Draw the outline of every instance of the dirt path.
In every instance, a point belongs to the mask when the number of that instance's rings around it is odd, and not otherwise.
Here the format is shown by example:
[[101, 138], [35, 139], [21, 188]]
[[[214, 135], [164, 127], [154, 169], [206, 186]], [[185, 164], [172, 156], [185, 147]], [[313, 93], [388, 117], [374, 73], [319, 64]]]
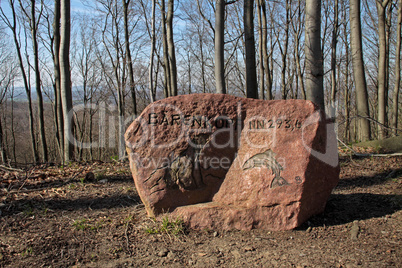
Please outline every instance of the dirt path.
[[194, 231], [185, 229], [180, 222], [154, 222], [146, 217], [143, 206], [136, 192], [127, 164], [105, 163], [76, 164], [66, 167], [36, 167], [26, 172], [0, 170], [0, 267], [135, 267], [154, 266], [187, 267], [340, 267], [402, 267], [402, 157], [382, 158], [347, 159], [341, 160], [341, 181], [331, 196], [324, 213], [312, 218], [297, 230], [278, 232], [271, 232], [256, 230], [245, 232], [238, 231], [222, 232], [215, 230]]

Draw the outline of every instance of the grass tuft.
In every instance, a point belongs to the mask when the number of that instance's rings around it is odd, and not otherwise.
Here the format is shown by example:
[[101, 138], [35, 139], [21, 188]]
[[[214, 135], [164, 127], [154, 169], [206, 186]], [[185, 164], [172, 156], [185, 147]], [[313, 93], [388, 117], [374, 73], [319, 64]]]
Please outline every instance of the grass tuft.
[[161, 221], [157, 223], [157, 222], [154, 218], [153, 222], [157, 225], [152, 227], [147, 226], [145, 229], [146, 232], [150, 234], [170, 234], [177, 235], [184, 232], [185, 229], [183, 220], [179, 218], [177, 218], [174, 220], [168, 218], [170, 217], [166, 216], [164, 217], [163, 217]]

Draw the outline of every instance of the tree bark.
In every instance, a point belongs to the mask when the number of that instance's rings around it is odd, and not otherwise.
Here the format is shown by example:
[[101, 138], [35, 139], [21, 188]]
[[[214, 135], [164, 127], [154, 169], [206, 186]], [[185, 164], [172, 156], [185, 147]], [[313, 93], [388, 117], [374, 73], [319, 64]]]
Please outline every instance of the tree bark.
[[70, 0], [61, 0], [61, 12], [60, 35], [60, 84], [61, 96], [63, 112], [63, 119], [64, 127], [63, 125], [64, 135], [64, 163], [66, 163], [73, 159], [73, 151], [74, 149], [72, 141], [73, 123], [72, 116], [69, 116], [69, 112], [71, 111], [72, 107], [72, 91], [71, 87], [70, 66], [69, 58], [70, 44], [70, 33], [71, 29], [70, 14]]
[[171, 83], [169, 59], [168, 44], [167, 38], [166, 19], [165, 0], [161, 0], [161, 10], [162, 30], [163, 50], [164, 55], [163, 60], [164, 58], [163, 70], [164, 68], [164, 94], [165, 98], [171, 96], [171, 91], [172, 93], [171, 87]]
[[263, 63], [266, 81], [266, 86], [263, 88], [267, 90], [267, 94], [266, 98], [269, 100], [273, 99], [272, 90], [272, 80], [270, 67], [269, 60], [270, 56], [269, 56], [267, 47], [268, 45], [267, 37], [268, 35], [267, 26], [266, 1], [264, 0], [259, 0], [259, 2], [261, 10], [261, 15], [262, 41], [262, 45]]
[[286, 86], [287, 86], [286, 80], [287, 62], [288, 47], [289, 39], [289, 33], [290, 13], [290, 5], [289, 0], [286, 0], [286, 19], [284, 32], [285, 36], [283, 47], [281, 45], [280, 47], [282, 59], [281, 76], [281, 83], [282, 99], [287, 99], [287, 90]]
[[321, 110], [325, 110], [323, 86], [323, 67], [321, 45], [321, 0], [306, 0], [305, 21], [305, 44], [306, 86], [306, 98], [317, 104]]
[[[114, 4], [114, 14], [112, 11], [112, 18], [115, 30], [113, 38], [113, 46], [115, 50], [115, 63], [113, 63], [113, 67], [116, 83], [117, 98], [118, 120], [118, 130], [117, 128], [118, 142], [117, 146], [118, 148], [118, 155], [119, 159], [123, 159], [126, 153], [125, 149], [124, 136], [124, 119], [125, 103], [124, 99], [125, 69], [120, 70], [120, 61], [122, 57], [120, 48], [121, 44], [120, 42], [119, 25], [119, 20], [118, 13], [119, 9], [116, 1]], [[110, 53], [110, 60], [113, 61], [113, 58]]]
[[253, 23], [254, 18], [253, 14], [254, 0], [244, 0], [244, 28], [245, 44], [246, 58], [245, 62], [246, 66], [246, 90], [247, 98], [251, 98], [258, 99], [257, 80], [256, 69], [255, 50], [254, 27], [254, 21]]
[[392, 126], [394, 129], [393, 131], [394, 135], [398, 135], [398, 117], [399, 95], [401, 80], [401, 68], [400, 70], [401, 64], [400, 62], [401, 58], [401, 41], [402, 35], [401, 37], [402, 15], [402, 0], [399, 0], [398, 9], [398, 15], [397, 36], [396, 34], [397, 41], [396, 49], [395, 72], [395, 81], [393, 99], [393, 115]]
[[56, 133], [61, 161], [63, 161], [64, 155], [64, 147], [63, 116], [62, 103], [61, 99], [60, 78], [60, 15], [61, 17], [60, 10], [60, 0], [54, 0], [54, 21], [53, 25], [54, 37], [54, 50], [53, 48], [54, 53], [53, 57], [54, 65], [54, 80], [55, 102], [55, 113], [56, 129]]
[[215, 47], [215, 69], [214, 67], [215, 72], [216, 88], [216, 93], [226, 94], [225, 75], [224, 64], [225, 66], [224, 59], [224, 39], [225, 17], [225, 0], [216, 0], [215, 23], [215, 31], [214, 35]]
[[[135, 88], [134, 77], [133, 64], [131, 55], [130, 44], [130, 39], [128, 27], [128, 7], [130, 3], [131, 0], [123, 0], [124, 16], [124, 22], [125, 42], [125, 46], [127, 61], [129, 73], [129, 80], [130, 84], [129, 86], [131, 94], [133, 106], [133, 112], [132, 110], [134, 117], [137, 113], [137, 105]], [[155, 2], [155, 0], [152, 1]], [[154, 10], [154, 5], [153, 8]]]
[[205, 70], [205, 66], [204, 62], [205, 62], [204, 58], [203, 43], [202, 37], [200, 33], [199, 35], [199, 39], [200, 53], [201, 63], [200, 63], [202, 83], [203, 93], [206, 93], [206, 85]]
[[156, 0], [152, 0], [152, 4], [151, 31], [151, 48], [150, 57], [149, 76], [149, 87], [151, 99], [151, 103], [155, 101], [155, 96], [153, 76], [154, 60], [155, 45], [156, 41], [155, 30], [155, 10]]
[[381, 1], [383, 0], [377, 0], [376, 2], [378, 18], [378, 24], [379, 46], [378, 69], [378, 77], [377, 81], [378, 85], [378, 120], [383, 126], [379, 125], [378, 127], [379, 139], [382, 139], [386, 137], [386, 129], [383, 127], [387, 125], [387, 119], [386, 121], [387, 114], [386, 110], [387, 106], [387, 98], [386, 100], [387, 90], [386, 84], [387, 78], [387, 65], [386, 42], [386, 33], [385, 29], [386, 25], [386, 14], [385, 16], [386, 9], [389, 3], [389, 0]]
[[38, 23], [36, 20], [35, 4], [35, 0], [31, 0], [31, 16], [29, 20], [31, 30], [32, 38], [32, 42], [34, 57], [34, 62], [35, 84], [37, 96], [38, 114], [38, 118], [39, 138], [41, 146], [42, 158], [44, 162], [48, 162], [48, 155], [46, 139], [45, 131], [44, 118], [44, 114], [43, 101], [41, 87], [41, 81], [39, 65], [39, 57], [37, 35], [37, 30], [40, 18], [38, 18]]
[[173, 34], [173, 20], [174, 4], [174, 0], [168, 0], [168, 10], [166, 19], [167, 27], [167, 38], [168, 52], [169, 64], [170, 74], [171, 92], [171, 96], [177, 96], [178, 92], [177, 91], [177, 70], [176, 63], [175, 48]]
[[264, 47], [263, 40], [263, 34], [262, 30], [264, 26], [262, 23], [262, 12], [261, 1], [263, 0], [257, 0], [258, 12], [257, 11], [258, 16], [258, 20], [259, 28], [258, 26], [259, 39], [259, 43], [258, 41], [259, 47], [259, 72], [260, 78], [259, 89], [260, 99], [265, 99], [265, 75], [264, 68], [265, 70], [264, 62], [263, 45]]
[[[334, 23], [332, 35], [331, 56], [331, 103], [332, 109], [335, 109], [335, 105], [337, 92], [336, 69], [337, 53], [337, 43], [339, 27], [338, 18], [338, 0], [335, 0], [334, 15]], [[336, 116], [334, 113], [332, 116]]]
[[297, 73], [298, 79], [300, 83], [300, 88], [302, 93], [302, 97], [305, 101], [306, 99], [306, 93], [303, 78], [303, 74], [301, 64], [301, 58], [299, 49], [300, 41], [299, 39], [296, 39], [295, 44], [296, 63]]
[[12, 140], [13, 140], [12, 144], [12, 149], [13, 159], [15, 163], [17, 163], [16, 154], [16, 139], [14, 123], [15, 122], [14, 119], [14, 99], [15, 89], [13, 86], [11, 93], [11, 116], [12, 120], [11, 121], [11, 126]]
[[356, 100], [357, 115], [361, 118], [358, 119], [358, 127], [359, 137], [361, 141], [371, 140], [370, 124], [367, 118], [369, 118], [368, 94], [367, 91], [365, 74], [363, 58], [362, 41], [360, 11], [360, 0], [350, 0], [350, 14], [351, 34], [350, 32], [351, 40], [351, 49], [352, 57], [353, 73], [355, 82]]
[[2, 120], [0, 115], [0, 145], [1, 163], [6, 163], [7, 159], [7, 152], [5, 147], [5, 143], [3, 139], [3, 133]]
[[298, 0], [298, 7], [297, 9], [298, 19], [296, 23], [292, 23], [293, 28], [294, 32], [294, 49], [295, 59], [297, 74], [298, 85], [302, 94], [302, 98], [306, 101], [306, 95], [303, 78], [303, 73], [301, 64], [300, 45], [300, 40], [302, 36], [302, 27], [300, 21], [302, 21], [302, 13], [303, 15], [301, 0]]
[[[347, 143], [348, 142], [349, 142], [351, 138], [350, 131], [350, 98], [349, 81], [349, 77], [350, 73], [349, 72], [350, 60], [349, 37], [347, 23], [343, 23], [343, 30], [344, 36], [343, 40], [345, 48], [345, 56], [346, 60], [345, 65], [345, 71], [344, 75], [345, 79], [344, 94], [345, 118], [345, 133], [344, 137]], [[341, 4], [343, 17], [342, 20], [346, 21], [347, 19], [347, 14], [345, 4], [345, 0], [342, 0]]]

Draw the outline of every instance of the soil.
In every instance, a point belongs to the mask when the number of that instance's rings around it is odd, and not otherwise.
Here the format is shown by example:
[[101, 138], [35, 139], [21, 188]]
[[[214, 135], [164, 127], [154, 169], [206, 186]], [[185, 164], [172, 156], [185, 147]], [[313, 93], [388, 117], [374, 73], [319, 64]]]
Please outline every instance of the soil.
[[341, 160], [341, 180], [328, 201], [325, 212], [313, 217], [300, 227], [294, 230], [278, 232], [255, 230], [249, 231], [189, 230], [179, 221], [156, 221], [147, 217], [143, 206], [137, 194], [127, 163], [76, 163], [66, 166], [37, 166], [22, 170], [0, 170], [0, 267], [142, 267], [146, 266], [191, 267], [331, 267], [402, 267], [401, 245], [402, 237], [402, 157], [355, 158], [347, 157]]

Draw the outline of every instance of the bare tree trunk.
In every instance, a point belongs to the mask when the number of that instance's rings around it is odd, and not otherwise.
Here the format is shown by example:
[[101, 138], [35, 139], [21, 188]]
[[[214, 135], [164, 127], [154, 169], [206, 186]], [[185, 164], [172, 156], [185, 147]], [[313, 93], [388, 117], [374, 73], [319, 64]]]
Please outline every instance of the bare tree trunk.
[[345, 5], [344, 0], [342, 0], [341, 4], [343, 17], [342, 20], [344, 21], [343, 26], [344, 40], [343, 38], [345, 49], [345, 54], [346, 52], [345, 59], [346, 57], [345, 68], [345, 74], [344, 72], [345, 80], [344, 95], [345, 117], [345, 139], [347, 143], [351, 140], [350, 129], [350, 100], [349, 79], [349, 74], [350, 76], [349, 69], [350, 64], [349, 41], [349, 37], [346, 20], [347, 22], [347, 14]]
[[264, 0], [259, 0], [260, 7], [261, 11], [261, 15], [262, 43], [263, 65], [264, 67], [265, 77], [267, 80], [266, 85], [264, 88], [267, 92], [267, 99], [269, 100], [273, 99], [272, 92], [272, 81], [271, 72], [270, 68], [268, 51], [267, 46], [268, 46], [267, 37], [267, 22], [266, 1]]
[[[337, 52], [337, 43], [339, 27], [338, 18], [338, 0], [335, 0], [334, 15], [334, 23], [332, 35], [331, 57], [331, 103], [332, 109], [335, 109], [335, 105], [337, 92], [336, 70]], [[332, 116], [336, 116], [334, 113]]]
[[257, 80], [256, 70], [255, 49], [254, 29], [253, 14], [254, 0], [244, 0], [244, 32], [245, 40], [246, 62], [245, 60], [246, 66], [246, 90], [248, 98], [253, 98], [258, 99]]
[[14, 121], [14, 100], [15, 88], [13, 84], [11, 95], [11, 127], [12, 141], [13, 139], [12, 145], [12, 149], [13, 159], [15, 163], [17, 162], [16, 157], [16, 141]]
[[300, 88], [302, 93], [302, 97], [305, 101], [306, 99], [306, 93], [304, 85], [302, 68], [301, 67], [301, 63], [299, 47], [299, 39], [296, 39], [295, 46], [296, 62], [297, 74], [300, 85]]
[[[89, 143], [92, 144], [93, 140], [93, 119], [94, 113], [90, 112], [89, 119]], [[92, 161], [94, 159], [93, 154], [94, 154], [93, 149], [94, 146], [90, 146], [89, 151], [89, 160]], [[90, 99], [90, 107], [91, 107], [93, 103], [92, 100], [92, 96]]]
[[46, 139], [45, 133], [44, 116], [43, 101], [41, 87], [41, 81], [39, 65], [39, 57], [37, 35], [37, 30], [41, 14], [39, 15], [38, 22], [36, 20], [35, 4], [35, 0], [31, 0], [31, 16], [29, 19], [30, 26], [32, 37], [32, 42], [34, 57], [34, 62], [35, 84], [37, 96], [38, 108], [38, 121], [39, 135], [39, 139], [41, 146], [42, 157], [44, 162], [48, 162], [48, 155]]
[[306, 0], [305, 21], [305, 43], [306, 87], [306, 95], [307, 99], [312, 101], [318, 105], [321, 110], [325, 110], [323, 86], [323, 67], [321, 45], [321, 0]]
[[155, 100], [155, 96], [153, 76], [154, 60], [155, 45], [156, 41], [155, 30], [155, 10], [156, 0], [152, 0], [152, 16], [151, 21], [152, 19], [151, 25], [152, 23], [151, 29], [152, 27], [151, 34], [151, 50], [150, 57], [149, 76], [149, 88], [150, 92], [151, 102], [154, 102]]
[[[271, 85], [273, 88], [273, 83], [274, 83], [273, 79], [274, 63], [274, 58], [272, 55], [275, 49], [276, 43], [273, 38], [274, 34], [275, 21], [272, 19], [271, 18], [270, 31], [270, 52], [271, 54], [269, 62], [270, 70], [270, 79], [272, 84]], [[274, 9], [271, 9], [270, 12], [270, 17], [273, 18], [274, 14]], [[275, 97], [272, 93], [272, 99], [275, 99]], [[271, 87], [271, 92], [272, 92], [272, 88]]]
[[379, 50], [378, 65], [378, 120], [383, 126], [380, 125], [378, 127], [379, 135], [379, 139], [382, 139], [386, 137], [386, 128], [382, 127], [387, 125], [387, 119], [386, 121], [387, 113], [386, 111], [387, 105], [386, 93], [387, 89], [386, 85], [387, 77], [387, 70], [386, 37], [386, 33], [385, 29], [386, 23], [386, 17], [385, 12], [390, 0], [381, 1], [383, 0], [377, 0], [376, 3], [377, 6], [378, 20]]
[[60, 84], [61, 96], [63, 112], [63, 122], [64, 124], [63, 128], [64, 132], [64, 157], [63, 161], [66, 163], [73, 159], [73, 151], [74, 149], [71, 136], [73, 132], [73, 124], [72, 115], [70, 118], [69, 113], [72, 108], [72, 92], [71, 88], [70, 65], [69, 61], [70, 41], [70, 31], [71, 27], [70, 18], [70, 0], [61, 0], [61, 12], [60, 35]]
[[[192, 71], [191, 73], [192, 67], [192, 61], [190, 53], [190, 51], [187, 51], [187, 67], [188, 83], [188, 94], [191, 94], [192, 92]], [[190, 44], [191, 46], [191, 42], [190, 40]]]
[[226, 94], [225, 76], [224, 65], [225, 65], [224, 58], [224, 39], [225, 17], [225, 0], [216, 0], [215, 23], [215, 53], [215, 71], [216, 89], [216, 93]]
[[399, 97], [399, 93], [401, 81], [401, 68], [400, 70], [401, 64], [400, 62], [401, 58], [401, 41], [402, 35], [401, 37], [402, 15], [402, 0], [399, 0], [398, 9], [398, 16], [397, 35], [396, 34], [397, 41], [396, 50], [395, 71], [395, 81], [393, 99], [393, 117], [392, 126], [394, 129], [394, 135], [398, 135], [397, 127], [398, 129], [398, 113]]
[[[389, 8], [387, 9], [386, 18], [386, 76], [385, 89], [386, 87], [385, 94], [385, 104], [386, 108], [385, 125], [389, 126], [390, 123], [388, 117], [390, 115], [388, 106], [390, 85], [389, 86], [390, 80], [390, 50], [391, 40], [390, 40], [392, 33], [391, 34], [392, 28], [392, 23], [393, 7], [392, 0], [391, 0], [389, 4]], [[387, 128], [384, 128], [385, 134], [385, 136], [388, 136], [389, 132]]]
[[[124, 22], [125, 42], [125, 46], [127, 61], [129, 72], [129, 78], [130, 84], [129, 86], [131, 94], [133, 106], [133, 115], [137, 115], [137, 105], [135, 88], [134, 77], [133, 65], [130, 48], [130, 39], [128, 27], [128, 7], [130, 3], [131, 0], [123, 0], [124, 16]], [[155, 13], [155, 9], [154, 4], [155, 0], [153, 0], [153, 13]], [[153, 18], [154, 20], [154, 16], [153, 14]]]
[[[26, 87], [25, 90], [27, 95], [28, 103], [29, 119], [30, 131], [32, 146], [34, 161], [35, 163], [39, 163], [39, 157], [36, 145], [36, 141], [34, 129], [34, 124], [33, 111], [32, 104], [31, 91], [30, 86], [26, 85], [24, 86]], [[26, 76], [24, 72], [23, 76]], [[19, 64], [22, 64], [22, 60], [21, 63]]]
[[169, 59], [168, 44], [167, 38], [166, 19], [165, 0], [161, 0], [162, 26], [162, 34], [163, 44], [164, 62], [163, 66], [164, 72], [164, 94], [165, 98], [171, 96], [171, 91], [172, 93], [171, 87], [171, 83]]
[[23, 79], [24, 87], [27, 97], [28, 102], [29, 124], [31, 140], [32, 153], [34, 162], [37, 163], [39, 162], [39, 156], [36, 147], [36, 141], [34, 129], [34, 124], [32, 104], [31, 94], [31, 90], [25, 70], [22, 58], [21, 47], [18, 38], [17, 21], [15, 9], [14, 2], [13, 0], [9, 0], [12, 16], [12, 21], [6, 20], [5, 22], [12, 32], [17, 54], [19, 66], [21, 71], [21, 74]]
[[173, 36], [173, 20], [174, 4], [174, 0], [168, 0], [168, 10], [166, 19], [167, 27], [167, 38], [168, 52], [169, 64], [170, 74], [171, 92], [171, 96], [177, 96], [178, 92], [177, 91], [177, 70], [176, 63], [175, 48]]
[[205, 69], [204, 58], [203, 45], [203, 41], [200, 35], [199, 42], [200, 48], [201, 66], [201, 73], [202, 81], [203, 93], [206, 93], [206, 86]]
[[60, 156], [61, 162], [64, 157], [64, 151], [63, 118], [63, 114], [61, 97], [60, 82], [60, 60], [59, 62], [60, 44], [60, 0], [54, 0], [54, 19], [53, 26], [54, 38], [53, 42], [54, 47], [53, 50], [54, 72], [54, 81], [55, 103], [55, 113], [56, 135]]
[[[300, 90], [302, 94], [302, 98], [306, 100], [306, 94], [304, 86], [303, 75], [302, 67], [301, 65], [300, 40], [302, 36], [302, 27], [301, 22], [303, 19], [302, 5], [301, 0], [298, 0], [297, 13], [297, 20], [292, 19], [292, 26], [294, 33], [294, 51], [295, 65], [297, 76], [296, 80], [297, 86]], [[296, 99], [298, 97], [297, 93], [296, 95]]]
[[363, 58], [362, 41], [360, 15], [360, 0], [350, 0], [350, 14], [351, 34], [350, 32], [351, 40], [351, 47], [353, 70], [356, 92], [356, 102], [357, 114], [360, 118], [358, 120], [358, 129], [360, 140], [362, 141], [371, 140], [370, 124], [367, 118], [369, 118], [368, 94], [367, 91], [365, 74]]
[[282, 58], [281, 79], [281, 83], [282, 99], [287, 99], [287, 95], [286, 81], [287, 61], [288, 48], [289, 38], [289, 33], [290, 13], [290, 5], [289, 0], [286, 0], [286, 19], [284, 32], [285, 34], [285, 40], [283, 46], [280, 46], [281, 54]]
[[265, 68], [264, 64], [264, 60], [263, 45], [264, 47], [263, 40], [263, 30], [262, 30], [264, 26], [262, 23], [262, 14], [261, 1], [263, 0], [257, 0], [258, 12], [257, 11], [258, 17], [258, 22], [259, 28], [258, 26], [259, 40], [259, 68], [260, 81], [259, 85], [260, 91], [259, 89], [260, 99], [265, 99], [265, 77], [264, 79], [265, 74], [264, 70]]
[[6, 163], [7, 159], [7, 152], [5, 146], [5, 141], [3, 139], [3, 133], [2, 120], [0, 115], [0, 151], [1, 159], [0, 159], [2, 163]]
[[119, 158], [120, 160], [124, 158], [126, 151], [125, 152], [124, 133], [124, 97], [123, 93], [121, 89], [118, 89], [118, 111], [119, 115], [118, 120], [118, 150]]
[[[125, 107], [124, 98], [125, 68], [122, 69], [123, 74], [120, 74], [120, 62], [121, 56], [119, 47], [121, 46], [120, 41], [118, 15], [118, 6], [116, 1], [114, 4], [114, 8], [115, 10], [113, 15], [112, 13], [112, 19], [116, 30], [114, 34], [113, 43], [116, 55], [115, 56], [115, 63], [113, 63], [113, 68], [116, 82], [117, 98], [118, 120], [118, 127], [117, 131], [118, 139], [118, 155], [119, 159], [123, 159], [126, 153], [125, 149], [124, 138], [124, 115]], [[110, 59], [113, 60], [113, 58], [110, 53]]]

